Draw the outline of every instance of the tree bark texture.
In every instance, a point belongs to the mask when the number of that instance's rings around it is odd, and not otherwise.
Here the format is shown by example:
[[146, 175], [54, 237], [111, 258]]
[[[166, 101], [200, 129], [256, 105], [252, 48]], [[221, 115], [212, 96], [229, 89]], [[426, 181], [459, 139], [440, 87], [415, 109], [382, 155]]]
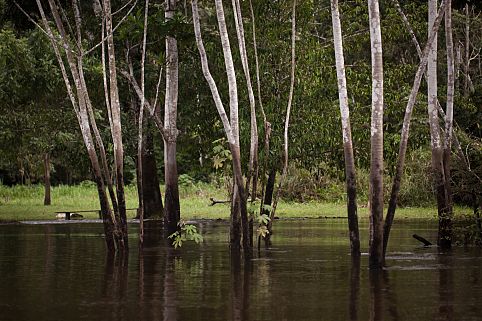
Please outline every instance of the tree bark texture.
[[371, 149], [370, 172], [370, 202], [371, 206], [370, 219], [369, 254], [369, 268], [374, 269], [381, 268], [383, 263], [383, 162], [383, 71], [382, 46], [380, 16], [378, 0], [368, 0], [369, 10], [371, 50], [372, 72], [372, 104], [371, 127]]
[[416, 102], [417, 94], [419, 90], [422, 78], [427, 68], [428, 56], [441, 23], [444, 12], [444, 7], [442, 6], [439, 12], [432, 28], [432, 32], [420, 57], [420, 62], [414, 80], [410, 95], [406, 107], [402, 130], [395, 174], [392, 185], [389, 203], [384, 225], [383, 242], [383, 255], [385, 256], [388, 244], [390, 232], [396, 210], [399, 191], [400, 191], [401, 181], [403, 174], [410, 128], [411, 115]]
[[[88, 90], [83, 79], [83, 71], [78, 71], [82, 66], [82, 53], [76, 55], [73, 50], [68, 39], [60, 13], [56, 3], [52, 0], [48, 1], [59, 37], [55, 37], [45, 15], [41, 2], [38, 0], [37, 5], [39, 9], [43, 24], [48, 34], [61, 70], [62, 75], [70, 99], [79, 123], [84, 143], [92, 166], [94, 178], [97, 186], [100, 206], [104, 224], [105, 239], [107, 248], [110, 252], [127, 247], [127, 243], [123, 242], [127, 237], [127, 230], [123, 231], [118, 222], [110, 207], [110, 203], [106, 191], [106, 184], [99, 158], [95, 149], [92, 135], [93, 125], [89, 116], [90, 100], [88, 94]], [[78, 11], [78, 5], [77, 1], [73, 1], [75, 12], [77, 35], [77, 42], [81, 41], [80, 32], [80, 15]], [[59, 44], [65, 53], [71, 77], [68, 76], [60, 51]], [[74, 87], [72, 87], [70, 77], [74, 83]], [[77, 47], [81, 47], [80, 43], [77, 43]], [[114, 205], [115, 199], [111, 199]]]
[[122, 138], [121, 116], [119, 95], [118, 90], [115, 51], [113, 33], [111, 6], [110, 0], [104, 0], [104, 11], [106, 22], [108, 66], [109, 66], [109, 78], [110, 100], [110, 104], [113, 124], [112, 129], [112, 136], [114, 151], [114, 159], [116, 186], [116, 190], [121, 230], [120, 241], [119, 245], [121, 249], [128, 248], [127, 225], [126, 209], [124, 189], [124, 154]]
[[50, 171], [50, 157], [49, 153], [45, 153], [44, 156], [44, 205], [51, 205], [51, 190]]
[[347, 200], [347, 208], [351, 254], [354, 256], [360, 256], [360, 244], [358, 224], [357, 208], [356, 195], [357, 197], [356, 184], [356, 170], [355, 166], [350, 121], [347, 90], [344, 59], [343, 48], [342, 31], [339, 11], [338, 0], [331, 0], [331, 7], [333, 34], [338, 85], [340, 111], [341, 115], [343, 141], [344, 151], [346, 180]]
[[455, 80], [455, 64], [453, 40], [452, 29], [452, 15], [451, 0], [447, 0], [445, 19], [445, 32], [447, 59], [447, 96], [445, 122], [445, 133], [443, 157], [445, 192], [445, 202], [446, 210], [444, 214], [442, 225], [442, 236], [444, 247], [450, 247], [452, 236], [452, 215], [453, 217], [452, 202], [451, 175], [450, 169], [451, 163], [451, 145], [453, 133], [453, 112], [454, 102]]
[[[443, 152], [440, 131], [440, 127], [438, 119], [437, 98], [437, 39], [435, 38], [434, 42], [429, 54], [427, 70], [428, 94], [428, 117], [430, 129], [431, 140], [432, 160], [433, 184], [436, 195], [439, 221], [439, 226], [438, 245], [442, 247], [450, 247], [450, 240], [445, 233], [446, 229], [446, 215], [447, 207], [446, 202], [444, 169], [443, 162]], [[429, 32], [429, 36], [431, 35], [433, 26], [435, 21], [437, 6], [437, 0], [429, 0], [429, 13], [428, 18]]]
[[[239, 140], [237, 134], [238, 122], [237, 115], [237, 91], [233, 91], [233, 87], [234, 67], [230, 53], [230, 49], [226, 48], [229, 44], [222, 5], [221, 0], [216, 0], [216, 5], [219, 27], [225, 56], [227, 75], [230, 80], [230, 97], [231, 119], [228, 118], [222, 102], [215, 82], [209, 70], [207, 57], [202, 38], [199, 19], [199, 12], [197, 0], [192, 0], [192, 7], [193, 19], [196, 42], [200, 55], [203, 74], [210, 88], [216, 107], [224, 128], [232, 156], [233, 172], [237, 195], [236, 198], [240, 198], [240, 214], [242, 222], [243, 240], [243, 246], [246, 251], [249, 247], [249, 239], [248, 235], [249, 231], [247, 216], [247, 208], [241, 166]], [[239, 243], [234, 242], [231, 236], [230, 245], [233, 249], [239, 248]], [[240, 236], [233, 239], [238, 241]], [[233, 225], [230, 230], [233, 232]], [[234, 93], [236, 97], [231, 97]], [[231, 204], [236, 204], [236, 201]]]
[[[180, 208], [177, 165], [176, 154], [176, 143], [178, 134], [177, 125], [178, 84], [178, 50], [176, 37], [166, 36], [166, 57], [167, 61], [166, 68], [166, 90], [164, 120], [164, 129], [165, 133], [164, 140], [165, 189], [166, 188], [165, 194], [164, 221], [169, 234], [175, 232], [180, 219]], [[166, 6], [165, 17], [166, 21], [172, 20], [177, 6], [177, 0], [166, 0]]]
[[256, 192], [255, 188], [257, 181], [258, 148], [258, 135], [254, 94], [249, 68], [245, 39], [243, 20], [240, 3], [240, 0], [232, 0], [233, 9], [237, 34], [240, 53], [242, 65], [245, 76], [247, 88], [250, 107], [250, 149], [248, 170], [246, 182], [246, 192], [249, 197], [249, 192], [251, 180], [253, 178], [253, 189], [251, 193], [251, 198], [253, 201], [256, 197]]

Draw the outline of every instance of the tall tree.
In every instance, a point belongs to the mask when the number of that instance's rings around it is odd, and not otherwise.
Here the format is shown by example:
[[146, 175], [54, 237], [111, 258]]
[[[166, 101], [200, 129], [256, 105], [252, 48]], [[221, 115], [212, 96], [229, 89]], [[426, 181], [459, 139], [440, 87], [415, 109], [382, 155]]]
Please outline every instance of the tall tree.
[[370, 28], [372, 72], [372, 102], [371, 125], [371, 136], [370, 181], [370, 225], [369, 248], [369, 264], [370, 268], [381, 268], [383, 261], [383, 155], [383, 68], [381, 31], [379, 5], [378, 0], [368, 0]]
[[[128, 248], [123, 181], [123, 151], [120, 118], [120, 107], [115, 70], [116, 65], [112, 30], [112, 18], [109, 0], [104, 1], [104, 16], [107, 33], [106, 37], [109, 49], [109, 63], [110, 95], [105, 96], [111, 122], [111, 130], [114, 146], [114, 152], [117, 194], [112, 193], [109, 171], [107, 167], [105, 151], [93, 115], [93, 110], [83, 72], [83, 63], [84, 53], [82, 48], [83, 42], [81, 35], [81, 20], [78, 0], [73, 0], [72, 3], [74, 12], [76, 36], [75, 41], [75, 47], [71, 46], [69, 38], [64, 26], [66, 17], [63, 13], [62, 18], [57, 5], [53, 0], [48, 1], [55, 23], [57, 38], [52, 30], [45, 14], [41, 1], [37, 0], [37, 4], [45, 31], [51, 41], [69, 96], [79, 123], [82, 135], [92, 167], [94, 176], [97, 186], [101, 211], [103, 219], [106, 244], [109, 251], [124, 250]], [[70, 75], [68, 75], [61, 53], [61, 47], [67, 59]], [[95, 147], [92, 133], [94, 133], [95, 141], [101, 155], [101, 162]], [[110, 201], [106, 192], [106, 185], [109, 186]], [[75, 83], [72, 87], [70, 78]], [[104, 30], [102, 30], [102, 38], [104, 38]], [[111, 203], [114, 211], [109, 207]]]
[[445, 136], [443, 150], [443, 165], [445, 189], [445, 207], [446, 211], [441, 223], [442, 237], [445, 241], [443, 242], [445, 247], [450, 247], [450, 244], [452, 236], [452, 200], [451, 177], [450, 165], [451, 161], [451, 154], [453, 126], [453, 112], [454, 102], [455, 80], [455, 76], [454, 72], [455, 66], [454, 51], [452, 29], [452, 0], [447, 0], [445, 11], [445, 34], [447, 63], [447, 96], [445, 122]]
[[270, 219], [268, 223], [268, 241], [269, 239], [269, 235], [272, 234], [272, 223], [274, 219], [276, 210], [280, 196], [281, 189], [286, 178], [288, 169], [288, 160], [289, 140], [288, 131], [290, 122], [291, 110], [292, 105], [295, 82], [296, 54], [296, 5], [297, 1], [293, 0], [292, 10], [291, 29], [291, 61], [290, 65], [291, 69], [290, 74], [290, 87], [287, 106], [285, 118], [284, 128], [283, 135], [283, 164], [282, 175], [280, 179], [273, 203], [272, 210], [270, 215]]
[[224, 15], [224, 11], [221, 0], [216, 0], [216, 9], [220, 35], [223, 48], [226, 69], [226, 73], [228, 77], [230, 104], [230, 119], [227, 115], [216, 84], [209, 69], [206, 51], [202, 40], [202, 36], [200, 26], [199, 12], [197, 0], [192, 0], [192, 8], [195, 36], [201, 60], [203, 74], [210, 88], [217, 110], [222, 122], [232, 156], [233, 173], [235, 184], [235, 192], [233, 198], [231, 214], [230, 239], [230, 245], [232, 249], [239, 249], [241, 238], [241, 227], [238, 223], [238, 211], [232, 208], [239, 206], [241, 215], [243, 242], [243, 249], [249, 250], [249, 232], [247, 216], [247, 209], [244, 184], [241, 165], [241, 158], [239, 140], [239, 128], [238, 111], [236, 82], [232, 57], [229, 42]]
[[[431, 140], [433, 185], [436, 194], [439, 222], [439, 226], [438, 245], [444, 248], [450, 247], [451, 241], [450, 236], [446, 234], [447, 230], [445, 224], [447, 223], [446, 218], [447, 209], [444, 171], [443, 160], [443, 153], [438, 114], [437, 103], [437, 39], [435, 38], [429, 54], [427, 70], [428, 96], [428, 116]], [[429, 0], [428, 13], [428, 18], [429, 36], [431, 35], [437, 12], [437, 0]]]
[[[165, 176], [165, 186], [164, 221], [169, 234], [173, 233], [177, 229], [177, 225], [180, 219], [180, 206], [179, 197], [178, 176], [176, 154], [178, 132], [177, 125], [178, 82], [178, 71], [179, 73], [177, 39], [173, 36], [169, 34], [166, 38], [166, 83], [165, 98], [164, 121], [164, 154]], [[172, 20], [176, 11], [177, 0], [166, 0], [165, 17], [166, 21]]]
[[346, 188], [347, 192], [347, 204], [348, 220], [351, 252], [353, 256], [360, 256], [360, 246], [357, 211], [357, 203], [356, 199], [357, 195], [356, 186], [356, 171], [354, 159], [351, 131], [346, 80], [343, 47], [342, 31], [339, 11], [338, 0], [331, 0], [331, 7], [333, 35], [338, 85], [340, 111], [341, 115], [343, 143], [345, 162]]
[[399, 150], [397, 162], [391, 190], [390, 198], [384, 225], [383, 240], [383, 252], [385, 257], [387, 246], [388, 246], [389, 236], [395, 213], [397, 205], [398, 196], [400, 189], [402, 176], [404, 171], [405, 158], [408, 145], [408, 141], [410, 128], [410, 124], [412, 112], [415, 105], [422, 78], [427, 68], [428, 56], [434, 42], [444, 14], [444, 8], [445, 4], [443, 3], [432, 28], [432, 32], [423, 51], [420, 55], [420, 62], [414, 80], [410, 95], [406, 107], [402, 130], [401, 134]]
[[[250, 147], [248, 171], [246, 181], [246, 197], [249, 197], [251, 180], [252, 180], [251, 199], [252, 203], [256, 198], [256, 190], [258, 178], [258, 134], [255, 104], [255, 100], [251, 78], [248, 61], [245, 38], [243, 19], [239, 0], [233, 0], [232, 3], [236, 29], [242, 65], [245, 76], [250, 107]], [[251, 214], [248, 221], [249, 229], [249, 237], [250, 247], [253, 247], [253, 218]]]

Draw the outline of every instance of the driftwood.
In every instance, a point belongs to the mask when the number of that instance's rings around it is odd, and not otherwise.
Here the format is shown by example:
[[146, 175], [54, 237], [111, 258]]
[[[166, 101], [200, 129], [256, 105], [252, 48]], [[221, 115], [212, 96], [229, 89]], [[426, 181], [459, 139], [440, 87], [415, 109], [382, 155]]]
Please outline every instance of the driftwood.
[[212, 197], [211, 196], [210, 200], [212, 203], [208, 205], [210, 206], [214, 206], [216, 204], [223, 204], [230, 203], [230, 200], [217, 200]]
[[433, 244], [424, 238], [416, 234], [411, 235], [416, 239], [424, 244], [424, 246], [430, 246]]

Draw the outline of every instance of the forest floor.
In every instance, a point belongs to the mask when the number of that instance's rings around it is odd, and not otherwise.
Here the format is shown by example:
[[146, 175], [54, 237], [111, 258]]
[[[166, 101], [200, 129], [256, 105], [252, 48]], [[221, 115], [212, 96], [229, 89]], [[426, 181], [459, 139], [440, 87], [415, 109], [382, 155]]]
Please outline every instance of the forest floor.
[[[0, 186], [0, 221], [49, 220], [56, 219], [56, 212], [65, 211], [73, 212], [99, 209], [99, 205], [97, 193], [95, 186], [89, 185], [67, 186], [53, 186], [51, 195], [52, 205], [48, 206], [43, 206], [43, 187], [39, 185], [31, 186], [17, 186], [13, 188]], [[181, 209], [181, 217], [186, 220], [207, 219], [229, 219], [229, 204], [218, 204], [212, 205], [211, 198], [218, 200], [226, 200], [228, 197], [225, 189], [217, 188], [212, 185], [205, 184], [180, 187]], [[336, 202], [332, 203], [316, 201], [310, 201], [301, 203], [295, 202], [286, 202], [281, 200], [278, 206], [276, 216], [280, 218], [346, 218], [346, 206], [344, 202]], [[436, 219], [437, 211], [435, 207], [406, 207], [397, 210], [396, 219]], [[137, 194], [135, 186], [126, 186], [127, 209], [137, 209]], [[360, 204], [358, 213], [361, 219], [368, 219], [368, 210], [365, 204]], [[471, 213], [470, 209], [456, 206], [455, 211], [456, 215], [464, 216]], [[87, 219], [96, 219], [99, 215], [95, 212], [80, 213]], [[127, 212], [129, 218], [134, 218], [136, 211], [132, 210]], [[252, 206], [253, 209], [259, 209], [259, 201]]]

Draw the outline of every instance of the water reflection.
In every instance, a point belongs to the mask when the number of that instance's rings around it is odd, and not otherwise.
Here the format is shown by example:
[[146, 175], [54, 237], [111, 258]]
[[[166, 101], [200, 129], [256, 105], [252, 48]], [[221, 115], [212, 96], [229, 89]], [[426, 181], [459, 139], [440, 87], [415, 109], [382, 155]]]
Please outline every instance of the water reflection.
[[438, 318], [435, 320], [446, 321], [454, 320], [454, 309], [453, 305], [454, 297], [453, 270], [451, 267], [453, 263], [451, 253], [447, 252], [440, 251], [438, 256], [439, 270], [439, 287], [438, 291], [439, 299]]
[[116, 254], [107, 254], [105, 261], [104, 274], [101, 298], [112, 306], [112, 316], [119, 320], [129, 320], [126, 316], [126, 310], [128, 301], [127, 298], [127, 289], [129, 273], [128, 272], [128, 253], [121, 252]]
[[[482, 312], [479, 300], [482, 295], [482, 256], [479, 250], [455, 248], [452, 253], [438, 253], [437, 248], [420, 248], [410, 237], [416, 228], [424, 229], [424, 235], [432, 232], [429, 228], [408, 225], [393, 232], [395, 243], [387, 261], [388, 268], [381, 271], [368, 271], [366, 255], [357, 260], [351, 260], [344, 225], [320, 221], [294, 222], [280, 222], [272, 239], [274, 247], [261, 250], [261, 255], [247, 262], [236, 253], [230, 253], [227, 244], [227, 226], [217, 222], [205, 223], [202, 227], [206, 242], [200, 245], [187, 243], [180, 249], [175, 250], [166, 244], [157, 226], [147, 224], [144, 246], [141, 250], [133, 246], [127, 255], [105, 256], [101, 225], [74, 225], [0, 226], [0, 321], [17, 320], [188, 320], [348, 320], [355, 321], [376, 320], [477, 320]], [[138, 241], [133, 235], [131, 245]]]
[[239, 321], [244, 320], [250, 320], [249, 314], [250, 308], [250, 280], [253, 268], [253, 262], [244, 260], [242, 261], [238, 251], [231, 251], [230, 255], [231, 259], [231, 264], [230, 268], [231, 274], [231, 320]]
[[358, 321], [358, 310], [360, 290], [360, 267], [361, 261], [360, 257], [352, 257], [350, 273], [350, 294], [348, 302], [349, 304], [349, 315], [350, 321]]

